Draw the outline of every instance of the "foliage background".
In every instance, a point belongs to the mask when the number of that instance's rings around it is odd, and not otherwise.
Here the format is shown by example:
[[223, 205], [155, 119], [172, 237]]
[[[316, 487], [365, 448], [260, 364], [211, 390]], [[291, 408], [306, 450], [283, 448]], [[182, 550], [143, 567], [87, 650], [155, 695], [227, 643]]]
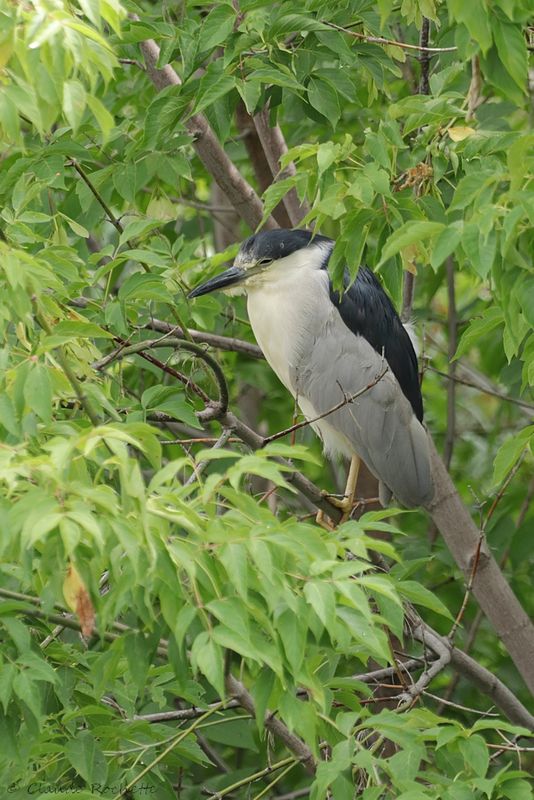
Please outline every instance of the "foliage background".
[[[414, 601], [440, 634], [447, 634], [464, 598], [464, 580], [425, 512], [370, 514], [328, 533], [312, 523], [309, 504], [292, 491], [290, 473], [275, 457], [290, 457], [321, 488], [340, 491], [342, 469], [325, 464], [309, 430], [252, 454], [234, 434], [198, 420], [202, 399], [161, 367], [133, 353], [98, 371], [92, 366], [116, 348], [166, 333], [153, 320], [253, 342], [243, 300], [212, 296], [188, 303], [187, 289], [233, 256], [260, 208], [253, 196], [242, 197], [239, 216], [214, 180], [226, 165], [197, 157], [211, 141], [199, 126], [199, 113], [264, 204], [264, 221], [289, 225], [301, 200], [305, 221], [337, 239], [331, 274], [366, 263], [376, 269], [400, 309], [406, 275], [417, 273], [413, 313], [421, 336], [426, 419], [460, 492], [525, 609], [532, 615], [532, 436], [534, 337], [532, 80], [526, 63], [532, 44], [528, 0], [308, 2], [120, 3], [113, 0], [0, 3], [1, 253], [1, 562], [0, 780], [14, 798], [49, 796], [251, 797], [418, 798], [531, 798], [532, 752], [512, 724], [489, 713], [490, 701], [472, 683], [443, 668], [412, 708], [395, 700], [373, 704], [376, 688], [352, 677], [391, 663], [392, 636], [403, 637], [402, 600]], [[264, 436], [292, 424], [292, 402], [262, 359], [219, 350], [233, 410]], [[455, 639], [528, 705], [531, 699], [504, 648], [470, 599]], [[154, 354], [214, 397], [217, 389], [202, 355], [163, 347]], [[252, 117], [261, 113], [284, 137], [289, 149], [280, 174], [269, 172]], [[172, 65], [182, 84], [155, 87], [141, 44], [151, 39], [160, 47], [158, 68]], [[239, 694], [236, 708], [213, 706], [228, 693], [230, 674], [248, 688], [253, 708]], [[286, 732], [265, 731], [264, 710], [272, 710]], [[372, 553], [379, 551], [392, 567], [387, 575], [374, 571]], [[145, 715], [180, 709], [184, 716], [152, 723]], [[368, 533], [381, 528], [394, 539], [377, 543]], [[416, 48], [429, 31], [430, 58]], [[413, 655], [423, 650], [408, 638], [404, 647]]]

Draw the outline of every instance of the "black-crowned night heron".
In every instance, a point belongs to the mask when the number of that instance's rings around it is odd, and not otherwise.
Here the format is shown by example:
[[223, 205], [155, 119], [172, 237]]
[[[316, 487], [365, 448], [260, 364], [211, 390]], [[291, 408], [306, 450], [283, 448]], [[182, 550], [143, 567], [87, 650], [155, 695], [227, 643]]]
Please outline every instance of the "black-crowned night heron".
[[380, 482], [380, 501], [386, 506], [392, 495], [407, 508], [427, 504], [433, 495], [427, 434], [422, 424], [423, 412], [416, 357], [412, 342], [393, 305], [372, 271], [362, 266], [352, 285], [347, 271], [344, 293], [334, 292], [327, 268], [334, 242], [329, 238], [302, 230], [277, 229], [253, 235], [242, 244], [232, 267], [195, 288], [189, 296], [193, 298], [219, 289], [234, 293], [244, 290], [247, 294], [249, 319], [256, 339], [271, 367], [296, 400], [302, 412], [321, 439], [327, 455], [342, 454], [352, 459], [345, 499], [352, 505], [360, 457]]

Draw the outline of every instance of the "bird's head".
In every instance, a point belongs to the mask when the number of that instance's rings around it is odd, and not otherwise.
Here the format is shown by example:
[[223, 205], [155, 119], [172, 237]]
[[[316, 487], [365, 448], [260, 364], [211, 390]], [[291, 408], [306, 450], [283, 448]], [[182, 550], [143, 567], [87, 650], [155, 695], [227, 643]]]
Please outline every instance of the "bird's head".
[[201, 284], [190, 292], [189, 297], [194, 298], [219, 289], [233, 294], [237, 288], [242, 292], [273, 274], [273, 270], [278, 269], [284, 272], [305, 264], [311, 268], [319, 269], [325, 266], [330, 255], [333, 244], [332, 239], [304, 230], [276, 229], [258, 233], [245, 240], [241, 245], [232, 267]]

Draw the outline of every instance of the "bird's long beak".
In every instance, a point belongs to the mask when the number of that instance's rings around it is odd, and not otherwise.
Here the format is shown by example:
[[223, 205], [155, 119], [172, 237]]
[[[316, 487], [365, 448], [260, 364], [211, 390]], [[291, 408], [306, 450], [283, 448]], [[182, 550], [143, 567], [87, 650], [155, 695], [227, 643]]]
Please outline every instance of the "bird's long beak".
[[228, 269], [196, 287], [189, 293], [188, 297], [193, 298], [210, 293], [216, 290], [227, 288], [240, 283], [244, 281], [248, 274], [245, 270], [235, 266], [233, 266]]

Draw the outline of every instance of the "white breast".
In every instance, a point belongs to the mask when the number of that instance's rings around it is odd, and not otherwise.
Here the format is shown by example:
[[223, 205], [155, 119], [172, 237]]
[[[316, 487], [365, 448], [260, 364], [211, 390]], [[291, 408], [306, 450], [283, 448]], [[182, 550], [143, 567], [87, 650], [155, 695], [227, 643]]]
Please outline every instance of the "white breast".
[[299, 345], [304, 337], [313, 336], [317, 331], [314, 323], [320, 323], [320, 303], [328, 297], [328, 276], [325, 270], [310, 270], [307, 266], [298, 264], [287, 270], [274, 266], [255, 284], [247, 286], [249, 319], [256, 339], [271, 367], [288, 390], [295, 396], [297, 391], [290, 378], [290, 369], [299, 366]]

